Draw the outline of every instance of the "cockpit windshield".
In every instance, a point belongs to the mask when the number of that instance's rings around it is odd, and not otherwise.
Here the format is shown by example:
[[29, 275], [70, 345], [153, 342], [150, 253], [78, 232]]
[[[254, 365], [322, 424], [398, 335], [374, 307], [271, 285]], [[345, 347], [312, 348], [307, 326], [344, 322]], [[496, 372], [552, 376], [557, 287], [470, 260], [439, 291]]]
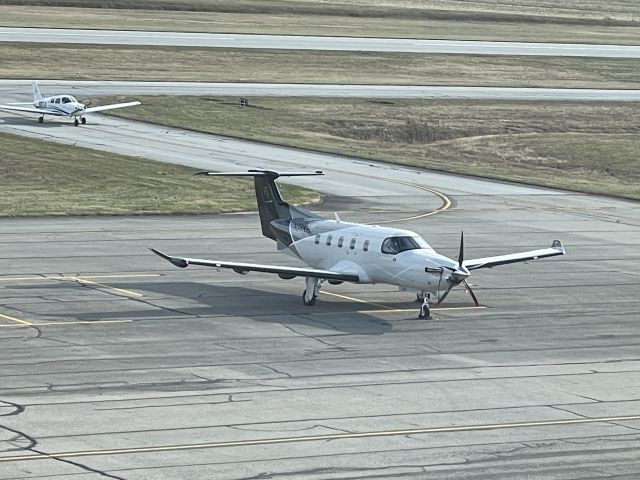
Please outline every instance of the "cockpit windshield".
[[397, 237], [390, 237], [385, 239], [382, 244], [381, 251], [386, 254], [396, 254], [407, 250], [420, 249], [432, 249], [429, 245], [422, 237], [418, 236], [413, 237], [409, 236], [399, 236]]
[[77, 102], [75, 98], [72, 96], [64, 96], [66, 97], [62, 97], [62, 103], [66, 104], [67, 103]]

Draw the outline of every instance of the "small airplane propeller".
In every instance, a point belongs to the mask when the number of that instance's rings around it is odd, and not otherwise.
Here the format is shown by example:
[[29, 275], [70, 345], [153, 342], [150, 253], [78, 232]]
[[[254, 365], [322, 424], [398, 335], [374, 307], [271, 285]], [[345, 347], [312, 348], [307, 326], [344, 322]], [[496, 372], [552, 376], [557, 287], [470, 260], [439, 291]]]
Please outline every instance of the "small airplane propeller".
[[476, 306], [480, 306], [478, 300], [470, 286], [466, 280], [469, 276], [468, 271], [462, 271], [464, 256], [464, 235], [462, 231], [461, 233], [460, 248], [458, 258], [458, 264], [456, 268], [448, 267], [444, 266], [441, 270], [441, 275], [445, 267], [453, 273], [450, 276], [447, 280], [449, 286], [438, 299], [437, 304], [442, 303], [453, 288], [458, 285], [464, 284], [465, 290], [469, 292]]

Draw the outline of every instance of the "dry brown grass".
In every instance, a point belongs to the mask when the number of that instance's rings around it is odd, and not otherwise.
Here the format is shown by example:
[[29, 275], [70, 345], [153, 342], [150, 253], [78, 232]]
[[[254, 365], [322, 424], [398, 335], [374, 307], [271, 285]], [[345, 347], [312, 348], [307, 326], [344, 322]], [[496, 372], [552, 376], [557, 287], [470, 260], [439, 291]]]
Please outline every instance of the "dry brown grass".
[[501, 102], [465, 101], [280, 98], [250, 98], [251, 108], [239, 108], [236, 98], [147, 97], [141, 107], [117, 112], [122, 116], [238, 137], [418, 166], [426, 168], [625, 197], [640, 199], [640, 106], [636, 103], [610, 103]]
[[[47, 44], [0, 43], [0, 54], [4, 78], [43, 78], [101, 80], [216, 81], [304, 83], [357, 83], [384, 84], [522, 86], [617, 88], [637, 88], [640, 59], [618, 59], [519, 57], [467, 55], [424, 55], [392, 53], [320, 52], [194, 48], [136, 47], [117, 46], [113, 47], [80, 45], [54, 46]], [[50, 58], [65, 58], [73, 61], [51, 62]]]
[[[286, 2], [269, 0], [248, 2], [227, 0], [199, 2], [123, 1], [113, 2], [70, 1], [74, 5], [98, 6], [102, 8], [64, 8], [61, 1], [23, 2], [22, 6], [9, 5], [7, 0], [0, 0], [0, 25], [32, 27], [73, 27], [116, 29], [201, 32], [402, 37], [482, 40], [578, 42], [636, 44], [640, 42], [638, 12], [631, 2], [608, 2], [605, 6], [600, 2], [565, 2], [557, 3], [538, 1], [525, 4], [495, 0], [482, 2], [452, 1], [387, 2], [381, 1], [332, 1], [329, 6], [326, 2], [310, 1]], [[135, 8], [124, 13], [108, 5]], [[164, 11], [171, 4], [184, 10]]]
[[[253, 182], [247, 180], [193, 176], [196, 170], [190, 168], [83, 148], [64, 145], [0, 133], [0, 148], [2, 155], [0, 166], [0, 216], [49, 215], [196, 214], [256, 210]], [[317, 200], [318, 196], [315, 192], [288, 185], [282, 185], [283, 196], [294, 203], [303, 203]]]

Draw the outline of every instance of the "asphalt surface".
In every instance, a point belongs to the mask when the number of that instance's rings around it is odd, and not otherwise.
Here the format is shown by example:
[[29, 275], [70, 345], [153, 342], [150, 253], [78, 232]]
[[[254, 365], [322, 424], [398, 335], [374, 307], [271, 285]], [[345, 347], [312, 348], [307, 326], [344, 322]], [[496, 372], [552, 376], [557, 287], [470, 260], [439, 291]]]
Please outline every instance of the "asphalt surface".
[[[640, 101], [640, 90], [634, 89], [515, 88], [497, 87], [414, 86], [388, 85], [290, 84], [238, 83], [176, 82], [89, 81], [44, 80], [39, 82], [43, 95], [72, 94], [81, 99], [88, 97], [151, 95], [246, 96], [309, 97], [404, 98], [449, 99], [468, 99], [502, 101], [509, 100], [546, 101]], [[31, 82], [23, 80], [0, 80], [0, 103], [21, 102], [31, 101]]]
[[[441, 253], [455, 257], [461, 229], [465, 232], [466, 259], [548, 246], [554, 237], [564, 240], [568, 256], [474, 272], [470, 280], [483, 308], [476, 308], [462, 289], [452, 292], [433, 321], [419, 321], [412, 293], [386, 286], [328, 285], [314, 308], [302, 305], [303, 281], [201, 268], [176, 269], [147, 251], [150, 246], [180, 255], [294, 265], [294, 260], [277, 253], [272, 242], [260, 237], [256, 214], [203, 217], [58, 218], [4, 219], [0, 233], [0, 350], [0, 478], [160, 479], [357, 478], [574, 479], [640, 475], [640, 350], [637, 325], [640, 320], [640, 211], [635, 202], [438, 174], [275, 147], [100, 117], [81, 129], [56, 121], [39, 126], [19, 117], [4, 117], [0, 129], [215, 169], [243, 169], [254, 167], [326, 169], [328, 175], [314, 179], [314, 187], [331, 195], [319, 210], [329, 215], [336, 209], [344, 219], [374, 222], [390, 221], [420, 233]], [[443, 204], [433, 189], [449, 196], [452, 208], [426, 217]]]
[[384, 38], [274, 35], [190, 33], [76, 29], [17, 28], [0, 27], [0, 41], [85, 44], [111, 44], [197, 47], [271, 49], [346, 51], [395, 52], [469, 54], [492, 55], [557, 56], [616, 58], [640, 58], [640, 46], [616, 45], [474, 41], [435, 40]]

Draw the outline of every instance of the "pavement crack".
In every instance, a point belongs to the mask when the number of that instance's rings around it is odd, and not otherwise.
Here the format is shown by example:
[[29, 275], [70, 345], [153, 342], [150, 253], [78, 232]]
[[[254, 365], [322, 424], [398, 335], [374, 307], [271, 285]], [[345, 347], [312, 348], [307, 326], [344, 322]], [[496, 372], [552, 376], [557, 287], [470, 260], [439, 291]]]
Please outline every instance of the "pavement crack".
[[290, 374], [279, 370], [274, 367], [269, 366], [261, 363], [262, 364], [257, 364], [277, 374], [282, 375], [288, 378], [292, 378], [294, 377]]

